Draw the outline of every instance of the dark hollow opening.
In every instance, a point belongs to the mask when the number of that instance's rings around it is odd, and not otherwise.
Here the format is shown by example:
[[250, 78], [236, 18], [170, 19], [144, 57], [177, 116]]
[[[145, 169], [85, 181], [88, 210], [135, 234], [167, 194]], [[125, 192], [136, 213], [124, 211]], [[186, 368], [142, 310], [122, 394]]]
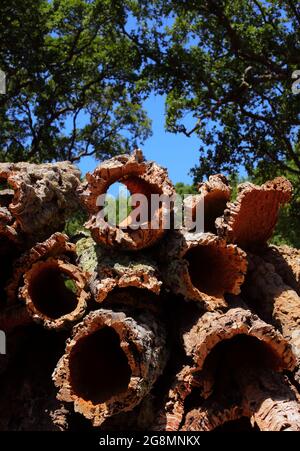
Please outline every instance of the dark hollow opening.
[[5, 292], [4, 288], [9, 279], [12, 275], [13, 264], [14, 260], [18, 257], [19, 253], [17, 247], [15, 243], [5, 236], [0, 236], [0, 294], [1, 300], [5, 298]]
[[193, 285], [202, 292], [212, 296], [221, 296], [232, 288], [233, 280], [233, 268], [228, 255], [213, 245], [205, 245], [203, 246], [199, 245], [188, 250], [184, 257], [188, 261], [189, 267], [189, 274]]
[[52, 267], [46, 267], [40, 270], [32, 279], [29, 289], [29, 294], [33, 303], [38, 311], [44, 315], [52, 319], [56, 319], [67, 314], [72, 312], [77, 307], [76, 284], [72, 279], [58, 268]]
[[212, 431], [215, 432], [257, 432], [260, 430], [259, 429], [256, 424], [253, 427], [252, 425], [249, 418], [247, 417], [242, 417], [238, 419], [225, 422], [224, 424], [217, 427]]
[[126, 391], [130, 382], [131, 372], [126, 356], [120, 346], [120, 338], [113, 328], [106, 326], [88, 336], [81, 339], [73, 349], [70, 358], [70, 366], [71, 384], [74, 392], [80, 397], [95, 404], [103, 403], [112, 397]]
[[243, 334], [239, 334], [230, 339], [222, 341], [215, 346], [206, 359], [202, 370], [206, 372], [214, 379], [214, 391], [222, 396], [227, 393], [228, 397], [230, 392], [236, 394], [238, 390], [238, 370], [245, 368], [255, 369], [259, 370], [268, 368], [276, 370], [279, 365], [279, 356], [275, 353], [271, 347], [255, 337]]

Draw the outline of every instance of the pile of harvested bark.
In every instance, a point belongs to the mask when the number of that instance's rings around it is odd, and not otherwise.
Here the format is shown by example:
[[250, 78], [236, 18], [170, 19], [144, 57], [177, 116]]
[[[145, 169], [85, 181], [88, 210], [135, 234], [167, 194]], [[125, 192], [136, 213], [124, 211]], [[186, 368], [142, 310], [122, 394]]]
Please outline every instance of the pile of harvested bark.
[[[101, 164], [81, 183], [77, 169], [68, 162], [38, 165], [25, 163], [0, 165], [0, 330], [5, 332], [7, 353], [0, 356], [0, 430], [152, 430], [156, 431], [267, 430], [300, 430], [300, 250], [268, 244], [276, 223], [280, 206], [291, 199], [292, 185], [282, 176], [259, 186], [247, 182], [239, 186], [236, 200], [230, 202], [231, 192], [227, 179], [221, 175], [214, 175], [199, 186], [199, 193], [186, 199], [185, 203], [192, 213], [204, 200], [204, 232], [191, 232], [186, 228], [165, 230], [161, 204], [155, 212], [159, 227], [130, 228], [132, 217], [130, 212], [122, 227], [99, 220], [97, 200], [115, 181], [124, 184], [132, 194], [173, 196], [174, 188], [165, 170], [153, 162], [147, 162], [139, 150], [132, 155], [120, 155]], [[85, 231], [71, 241], [62, 231], [69, 216], [80, 206], [85, 208], [89, 216]]]

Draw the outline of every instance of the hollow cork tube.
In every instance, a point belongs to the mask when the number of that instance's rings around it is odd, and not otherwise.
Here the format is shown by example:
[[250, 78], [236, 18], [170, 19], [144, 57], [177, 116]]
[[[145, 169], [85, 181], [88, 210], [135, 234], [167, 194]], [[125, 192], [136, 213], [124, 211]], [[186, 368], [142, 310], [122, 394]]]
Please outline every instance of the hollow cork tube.
[[223, 214], [227, 203], [230, 199], [231, 191], [227, 178], [221, 174], [209, 176], [208, 181], [199, 184], [198, 187], [199, 194], [188, 196], [184, 199], [185, 208], [190, 211], [189, 215], [194, 222], [198, 204], [203, 201], [204, 227], [204, 232], [216, 233], [215, 220]]
[[20, 291], [20, 297], [25, 303], [27, 311], [34, 321], [40, 323], [46, 328], [59, 330], [71, 325], [82, 318], [85, 313], [87, 306], [88, 293], [85, 291], [86, 281], [85, 274], [74, 265], [59, 259], [51, 258], [46, 259], [48, 260], [35, 262], [30, 269], [24, 275], [24, 284]]
[[292, 186], [290, 182], [283, 177], [278, 177], [273, 180], [266, 183], [260, 186], [248, 182], [238, 185], [238, 195], [236, 201], [228, 203], [225, 211], [222, 217], [216, 219], [216, 226], [218, 235], [225, 238], [229, 242], [235, 243], [243, 249], [260, 249], [267, 241], [271, 236], [278, 218], [279, 207], [290, 200], [292, 192]]
[[[155, 308], [155, 304], [158, 304], [158, 297], [162, 283], [159, 277], [159, 272], [155, 262], [151, 259], [140, 254], [124, 254], [117, 253], [113, 250], [108, 250], [98, 245], [90, 238], [83, 238], [76, 243], [76, 252], [78, 256], [78, 265], [84, 272], [89, 274], [88, 284], [95, 301], [101, 303], [108, 300], [108, 295], [111, 301], [114, 293], [131, 289], [135, 289], [138, 294], [138, 301], [137, 306], [148, 308]], [[134, 297], [129, 296], [127, 301], [131, 302], [134, 299], [128, 299]], [[155, 302], [148, 302], [151, 300]]]
[[235, 420], [242, 417], [249, 417], [252, 423], [257, 425], [260, 430], [299, 430], [300, 408], [294, 393], [281, 373], [285, 370], [293, 371], [296, 363], [296, 359], [289, 344], [275, 328], [264, 322], [250, 311], [243, 308], [238, 307], [223, 313], [216, 312], [204, 314], [183, 337], [186, 353], [191, 356], [195, 364], [195, 375], [198, 379], [198, 385], [201, 389], [202, 403], [199, 398], [199, 407], [188, 412], [182, 430], [211, 430], [227, 421]]
[[80, 171], [69, 162], [59, 162], [55, 163], [36, 164], [26, 163], [0, 163], [0, 183], [8, 184], [4, 191], [5, 195], [0, 196], [0, 207], [7, 208], [12, 216], [13, 221], [10, 225], [26, 237], [26, 244], [28, 245], [38, 241], [42, 241], [52, 233], [63, 229], [67, 218], [74, 211], [78, 208], [79, 202], [76, 194], [80, 184]]
[[[267, 262], [257, 255], [249, 254], [249, 269], [243, 289], [243, 293], [246, 300], [264, 320], [272, 323], [281, 331], [283, 336], [289, 341], [298, 360], [300, 359], [300, 298], [297, 293], [291, 287], [284, 283], [280, 275], [276, 273], [273, 265]], [[297, 372], [297, 377], [299, 381], [299, 372]]]
[[174, 293], [183, 295], [187, 299], [203, 302], [206, 310], [213, 310], [218, 307], [227, 305], [224, 296], [225, 293], [239, 294], [247, 268], [247, 263], [246, 254], [235, 245], [226, 243], [226, 241], [211, 233], [204, 233], [194, 234], [175, 232], [169, 235], [166, 247], [162, 248], [162, 259], [164, 263], [162, 272], [164, 281]]
[[152, 315], [142, 313], [138, 315], [134, 319], [123, 312], [114, 312], [110, 310], [101, 309], [92, 312], [85, 317], [83, 321], [74, 327], [72, 337], [68, 340], [64, 356], [60, 359], [53, 375], [54, 383], [59, 390], [57, 396], [59, 400], [74, 404], [74, 410], [93, 422], [93, 426], [100, 426], [105, 419], [121, 412], [133, 410], [150, 390], [156, 380], [163, 370], [166, 361], [165, 340], [164, 331]]
[[[167, 211], [168, 208], [164, 202], [156, 212], [154, 212], [154, 216], [159, 223], [157, 228], [151, 227], [151, 217], [143, 228], [133, 229], [126, 227], [122, 227], [108, 223], [98, 215], [100, 208], [97, 204], [97, 200], [98, 196], [103, 195], [108, 191], [109, 186], [116, 182], [120, 182], [126, 186], [131, 194], [141, 194], [145, 195], [149, 203], [151, 194], [157, 194], [169, 197], [175, 193], [173, 186], [168, 177], [167, 171], [153, 162], [146, 162], [140, 150], [136, 150], [132, 155], [121, 155], [106, 161], [98, 166], [93, 173], [88, 173], [86, 176], [87, 182], [81, 195], [82, 200], [90, 216], [85, 226], [90, 230], [94, 240], [107, 246], [125, 250], [138, 250], [148, 247], [152, 245], [163, 236], [165, 232], [164, 221], [165, 207]], [[123, 220], [123, 225], [126, 223], [130, 224], [130, 214], [125, 222]]]
[[62, 260], [73, 262], [76, 260], [75, 245], [67, 240], [69, 240], [68, 236], [60, 232], [56, 232], [44, 241], [38, 243], [30, 249], [23, 253], [13, 264], [13, 274], [5, 289], [7, 298], [8, 305], [17, 302], [18, 296], [18, 291], [22, 284], [24, 274], [30, 269], [33, 264], [39, 261], [44, 260], [50, 257], [58, 257]]

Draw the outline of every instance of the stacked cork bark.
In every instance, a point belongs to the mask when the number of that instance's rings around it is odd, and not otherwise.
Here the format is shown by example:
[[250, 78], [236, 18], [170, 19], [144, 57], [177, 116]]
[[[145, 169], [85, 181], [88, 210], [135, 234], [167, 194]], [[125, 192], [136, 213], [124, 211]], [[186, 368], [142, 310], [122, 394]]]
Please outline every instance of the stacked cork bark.
[[[285, 178], [279, 177], [260, 186], [249, 183], [239, 185], [236, 201], [231, 201], [231, 189], [225, 176], [215, 174], [199, 186], [198, 194], [185, 198], [185, 206], [194, 216], [199, 204], [204, 205], [204, 231], [193, 231], [184, 223], [181, 229], [166, 229], [164, 205], [160, 203], [142, 228], [130, 227], [134, 217], [130, 212], [121, 225], [111, 225], [98, 215], [100, 208], [97, 201], [116, 181], [124, 184], [132, 194], [142, 194], [148, 199], [154, 194], [171, 197], [175, 191], [166, 171], [154, 162], [146, 161], [139, 150], [130, 155], [120, 155], [102, 163], [81, 182], [79, 171], [68, 162], [38, 165], [26, 163], [0, 164], [0, 329], [7, 335], [7, 355], [0, 355], [0, 430], [140, 430], [169, 431], [256, 430], [267, 431], [300, 430], [300, 251], [284, 246], [269, 245], [280, 207], [291, 199], [292, 186]], [[79, 208], [84, 208], [88, 216], [85, 230], [71, 240], [62, 232], [67, 218]], [[154, 220], [158, 226], [154, 228], [149, 223]]]

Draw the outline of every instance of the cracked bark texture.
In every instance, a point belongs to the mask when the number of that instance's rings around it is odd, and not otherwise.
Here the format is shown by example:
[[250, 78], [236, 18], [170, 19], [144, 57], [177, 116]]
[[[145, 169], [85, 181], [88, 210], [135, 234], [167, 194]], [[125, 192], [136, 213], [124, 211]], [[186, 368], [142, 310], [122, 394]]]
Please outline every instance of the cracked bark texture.
[[152, 431], [178, 431], [184, 416], [185, 408], [184, 406], [185, 400], [192, 391], [194, 381], [192, 367], [185, 364], [175, 376], [167, 395], [162, 409], [158, 414], [157, 419], [152, 427]]
[[273, 245], [269, 245], [264, 251], [261, 255], [264, 260], [274, 265], [276, 271], [280, 276], [284, 282], [296, 291], [299, 296], [300, 294], [300, 250], [295, 248], [290, 247], [286, 245], [277, 246]]
[[217, 344], [224, 341], [239, 335], [245, 335], [253, 337], [265, 344], [268, 348], [273, 367], [276, 371], [289, 370], [293, 370], [296, 363], [295, 357], [289, 344], [277, 330], [271, 325], [266, 323], [250, 311], [240, 307], [229, 309], [226, 313], [214, 312], [206, 312], [193, 326], [190, 330], [184, 333], [183, 338], [184, 345], [187, 355], [191, 356], [194, 362], [197, 371], [202, 370], [205, 360]]
[[58, 257], [62, 260], [73, 262], [75, 262], [76, 257], [74, 244], [68, 241], [68, 236], [62, 233], [56, 232], [43, 242], [38, 243], [29, 250], [23, 253], [21, 257], [14, 262], [13, 269], [13, 275], [6, 288], [8, 303], [16, 303], [18, 295], [18, 290], [22, 284], [24, 274], [29, 271], [33, 264], [39, 261], [44, 260], [50, 257]]
[[[83, 238], [76, 243], [76, 250], [78, 257], [79, 267], [90, 275], [89, 280], [89, 286], [96, 302], [101, 303], [106, 300], [108, 295], [117, 289], [136, 288], [149, 291], [155, 295], [159, 295], [162, 283], [159, 278], [159, 272], [157, 266], [151, 259], [140, 254], [139, 255], [133, 254], [127, 255], [123, 253], [121, 254], [111, 250], [108, 250], [98, 245], [90, 238]], [[147, 306], [147, 300], [144, 305]]]
[[252, 423], [256, 423], [261, 431], [300, 431], [300, 405], [292, 391], [284, 380], [283, 375], [261, 369], [254, 369], [245, 367], [243, 368], [238, 368], [238, 382], [242, 390], [243, 396], [243, 410], [245, 415], [251, 418]]
[[238, 195], [235, 202], [228, 203], [224, 215], [216, 220], [217, 233], [228, 241], [236, 244], [244, 249], [258, 249], [267, 242], [271, 236], [277, 221], [280, 206], [286, 203], [290, 200], [292, 192], [292, 186], [290, 182], [283, 177], [278, 177], [273, 180], [266, 183], [260, 186], [248, 182], [238, 185]]
[[76, 266], [59, 259], [49, 258], [47, 260], [35, 262], [32, 266], [24, 275], [24, 284], [20, 291], [20, 298], [25, 303], [27, 312], [35, 322], [42, 324], [45, 328], [58, 330], [64, 328], [69, 327], [82, 318], [86, 312], [89, 295], [85, 290], [86, 282], [86, 275]]
[[200, 234], [188, 233], [174, 232], [169, 234], [168, 238], [161, 250], [161, 259], [163, 263], [162, 273], [164, 282], [174, 293], [183, 295], [187, 299], [198, 301], [202, 302], [207, 310], [213, 310], [219, 307], [228, 306], [224, 297], [225, 293], [239, 294], [241, 286], [243, 282], [247, 268], [247, 261], [245, 253], [235, 245], [231, 244], [227, 244], [225, 240], [210, 233], [198, 233]]
[[[285, 284], [280, 276], [276, 273], [273, 265], [266, 262], [259, 256], [249, 255], [249, 269], [243, 289], [243, 292], [247, 301], [263, 319], [275, 325], [289, 342], [300, 363], [300, 298], [296, 292], [289, 286]], [[297, 369], [295, 376], [298, 382], [300, 381], [299, 369]]]
[[89, 221], [85, 225], [90, 231], [95, 241], [104, 245], [122, 250], [137, 250], [152, 246], [156, 242], [165, 234], [165, 215], [169, 210], [166, 202], [164, 201], [159, 209], [153, 213], [152, 220], [159, 221], [158, 228], [151, 227], [151, 218], [147, 223], [135, 230], [129, 227], [131, 221], [130, 214], [126, 221], [123, 221], [124, 227], [110, 224], [98, 215], [100, 208], [97, 204], [97, 200], [98, 196], [103, 195], [108, 191], [109, 186], [116, 182], [120, 182], [126, 186], [131, 194], [141, 194], [145, 195], [149, 203], [151, 194], [157, 194], [167, 196], [172, 196], [175, 192], [172, 184], [168, 177], [166, 169], [160, 167], [154, 162], [146, 162], [141, 151], [137, 150], [131, 155], [120, 155], [102, 163], [96, 168], [94, 172], [86, 175], [87, 182], [81, 194], [81, 197], [90, 215]]
[[133, 410], [150, 391], [154, 383], [162, 372], [166, 361], [165, 336], [164, 330], [149, 313], [139, 313], [134, 318], [122, 312], [101, 309], [92, 312], [85, 317], [83, 321], [74, 327], [72, 336], [67, 343], [65, 353], [58, 363], [53, 375], [54, 383], [59, 390], [57, 396], [59, 400], [74, 404], [74, 410], [92, 421], [93, 426], [99, 426], [108, 418], [121, 412]]
[[204, 227], [204, 232], [209, 232], [216, 233], [215, 222], [216, 218], [222, 215], [225, 209], [227, 201], [230, 201], [231, 190], [226, 177], [221, 174], [209, 176], [208, 181], [199, 184], [198, 187], [199, 194], [189, 196], [184, 199], [185, 208], [190, 211], [189, 216], [194, 222], [198, 204], [203, 201]]
[[80, 171], [69, 162], [59, 162], [55, 163], [36, 164], [26, 163], [0, 163], [0, 180], [4, 181], [9, 185], [8, 196], [4, 201], [14, 220], [13, 228], [19, 227], [22, 232], [26, 237], [26, 244], [33, 243], [39, 240], [44, 240], [52, 233], [63, 229], [67, 218], [70, 214], [78, 208], [79, 202], [76, 194], [80, 183]]
[[237, 420], [243, 417], [243, 410], [241, 406], [237, 406], [225, 407], [221, 405], [217, 402], [212, 402], [208, 403], [204, 403], [204, 405], [198, 408], [193, 409], [186, 414], [184, 423], [180, 431], [211, 431], [227, 422]]
[[[224, 421], [229, 421], [244, 417], [250, 418], [252, 425], [256, 424], [260, 430], [298, 430], [300, 406], [295, 395], [284, 376], [277, 374], [286, 370], [292, 371], [295, 367], [296, 360], [291, 348], [283, 336], [270, 325], [260, 319], [250, 311], [238, 307], [225, 312], [205, 313], [183, 337], [186, 353], [192, 357], [195, 364], [200, 391], [193, 395], [193, 403], [199, 404], [186, 414], [183, 430], [212, 430]], [[206, 382], [203, 387], [201, 380]]]

